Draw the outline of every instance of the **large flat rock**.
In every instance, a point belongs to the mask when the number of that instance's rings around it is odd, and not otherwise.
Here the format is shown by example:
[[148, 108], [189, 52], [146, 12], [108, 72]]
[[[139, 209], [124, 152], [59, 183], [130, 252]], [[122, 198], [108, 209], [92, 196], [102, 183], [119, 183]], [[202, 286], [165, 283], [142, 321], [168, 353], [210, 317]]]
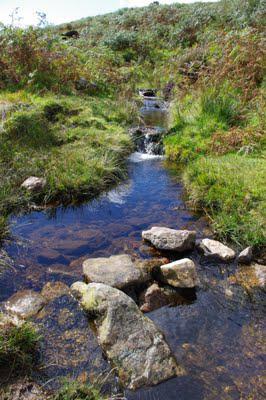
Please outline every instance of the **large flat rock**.
[[140, 387], [154, 385], [172, 377], [185, 374], [183, 368], [178, 365], [162, 335], [152, 321], [143, 315], [133, 300], [123, 292], [119, 290], [103, 284], [98, 283], [86, 284], [81, 282], [77, 282], [72, 285], [72, 291], [79, 299], [83, 307], [95, 321], [99, 343], [110, 361], [117, 369], [121, 384], [126, 387], [134, 390]]
[[90, 283], [94, 282], [97, 283], [101, 283], [120, 289], [127, 288], [125, 287], [141, 284], [145, 279], [145, 274], [138, 268], [134, 264], [129, 256], [125, 254], [117, 255], [106, 258], [101, 257], [88, 259], [83, 262], [83, 270], [84, 276], [86, 281]]
[[155, 247], [160, 250], [166, 250], [171, 251], [182, 252], [192, 250], [195, 244], [196, 236], [196, 232], [192, 231], [182, 230], [176, 230], [168, 228], [162, 227], [153, 227], [149, 230], [142, 232], [142, 238], [148, 241]]

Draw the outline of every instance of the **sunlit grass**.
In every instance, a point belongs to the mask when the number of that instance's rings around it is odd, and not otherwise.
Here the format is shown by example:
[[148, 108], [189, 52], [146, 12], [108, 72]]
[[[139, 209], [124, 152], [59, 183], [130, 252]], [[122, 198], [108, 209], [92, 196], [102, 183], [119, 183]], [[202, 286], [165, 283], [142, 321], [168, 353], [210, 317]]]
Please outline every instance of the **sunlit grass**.
[[[5, 218], [12, 209], [26, 206], [30, 202], [34, 201], [44, 203], [56, 200], [60, 202], [72, 202], [86, 197], [91, 198], [126, 175], [124, 160], [131, 151], [131, 143], [126, 131], [126, 126], [128, 122], [124, 117], [123, 106], [121, 110], [116, 102], [110, 99], [84, 98], [46, 96], [48, 97], [35, 97], [28, 110], [27, 103], [17, 104], [17, 109], [9, 114], [0, 137], [0, 171], [2, 178], [0, 184], [0, 211], [3, 216], [1, 220], [2, 232], [4, 232]], [[21, 184], [28, 176], [38, 176], [47, 178], [47, 185], [43, 193], [29, 194], [19, 188]], [[21, 92], [19, 99], [23, 97]], [[123, 117], [123, 123], [119, 123]]]
[[261, 245], [265, 244], [266, 236], [265, 226], [266, 214], [266, 164], [265, 159], [254, 158], [236, 155], [228, 155], [220, 157], [213, 157], [201, 158], [188, 166], [184, 175], [184, 179], [189, 198], [198, 206], [204, 209], [208, 214], [215, 230], [219, 236], [233, 241], [238, 244], [247, 245]]

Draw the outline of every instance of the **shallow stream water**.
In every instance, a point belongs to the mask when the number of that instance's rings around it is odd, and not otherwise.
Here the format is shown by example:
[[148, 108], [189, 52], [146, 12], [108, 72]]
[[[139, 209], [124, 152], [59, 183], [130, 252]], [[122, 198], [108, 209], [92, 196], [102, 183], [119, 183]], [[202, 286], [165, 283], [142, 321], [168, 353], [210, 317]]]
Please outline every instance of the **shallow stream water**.
[[[158, 225], [179, 229], [187, 228], [196, 230], [199, 238], [209, 234], [208, 226], [204, 218], [187, 210], [183, 198], [184, 194], [178, 171], [173, 165], [165, 163], [161, 158], [135, 153], [130, 157], [128, 164], [128, 179], [122, 184], [95, 200], [79, 206], [32, 212], [26, 215], [13, 216], [10, 221], [13, 239], [5, 243], [4, 249], [14, 260], [13, 266], [4, 272], [0, 279], [0, 302], [5, 300], [17, 290], [32, 288], [39, 291], [47, 281], [60, 281], [69, 284], [82, 279], [82, 261], [88, 257], [110, 256], [114, 254], [127, 253], [136, 258], [148, 258], [160, 255], [141, 240], [141, 231], [150, 227]], [[263, 353], [265, 349], [263, 339], [263, 313], [262, 306], [248, 296], [241, 287], [231, 287], [229, 277], [234, 274], [236, 265], [211, 262], [194, 251], [190, 257], [196, 262], [201, 283], [193, 303], [171, 307], [164, 307], [153, 312], [148, 315], [163, 332], [179, 363], [187, 369], [187, 376], [170, 380], [154, 387], [127, 394], [129, 400], [167, 400], [264, 399], [263, 373]], [[147, 112], [150, 124], [153, 120], [152, 113]], [[72, 372], [74, 377], [76, 372], [74, 366]], [[161, 118], [156, 110], [156, 118]], [[55, 367], [53, 374], [58, 373]]]

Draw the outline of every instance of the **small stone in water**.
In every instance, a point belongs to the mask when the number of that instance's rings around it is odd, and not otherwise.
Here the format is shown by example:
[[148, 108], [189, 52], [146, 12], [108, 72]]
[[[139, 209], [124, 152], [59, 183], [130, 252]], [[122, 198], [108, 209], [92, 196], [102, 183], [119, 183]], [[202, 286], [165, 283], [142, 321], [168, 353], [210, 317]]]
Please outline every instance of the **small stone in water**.
[[238, 261], [239, 263], [248, 264], [252, 261], [253, 253], [252, 247], [250, 246], [246, 248], [239, 254], [238, 259]]
[[5, 304], [5, 310], [9, 313], [14, 314], [20, 318], [26, 319], [31, 317], [38, 313], [45, 304], [46, 302], [45, 298], [39, 293], [32, 290], [22, 290], [24, 291], [19, 291], [9, 298]]
[[142, 232], [142, 238], [152, 243], [154, 247], [161, 250], [165, 250], [181, 252], [192, 250], [195, 244], [196, 236], [196, 232], [192, 231], [182, 230], [176, 230], [168, 228], [162, 227], [153, 227], [149, 230]]
[[224, 261], [229, 261], [235, 258], [235, 251], [228, 247], [224, 245], [218, 241], [206, 238], [206, 239], [201, 240], [198, 245], [199, 249], [201, 249], [204, 253], [204, 255], [209, 256], [211, 256], [219, 258]]
[[164, 265], [162, 265], [160, 269], [163, 280], [170, 285], [175, 287], [182, 288], [193, 288], [198, 285], [198, 280], [197, 276], [196, 267], [193, 261], [187, 258], [180, 260]]
[[123, 254], [121, 255], [117, 255], [106, 258], [102, 257], [98, 258], [94, 258], [88, 259], [83, 262], [83, 271], [85, 278], [87, 282], [91, 282], [102, 283], [114, 287], [121, 289], [125, 288], [128, 286], [137, 285], [142, 283], [146, 280], [146, 276], [132, 261], [129, 255]]

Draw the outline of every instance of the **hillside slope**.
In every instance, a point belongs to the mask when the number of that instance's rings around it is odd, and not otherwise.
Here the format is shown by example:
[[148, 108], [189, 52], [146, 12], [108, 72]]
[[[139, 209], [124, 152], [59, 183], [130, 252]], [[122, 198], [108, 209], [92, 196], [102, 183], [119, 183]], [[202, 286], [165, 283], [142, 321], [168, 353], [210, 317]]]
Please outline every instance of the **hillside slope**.
[[[92, 188], [102, 189], [119, 177], [129, 143], [122, 130], [135, 119], [133, 100], [138, 87], [156, 87], [171, 103], [171, 129], [165, 141], [166, 154], [169, 159], [184, 164], [184, 181], [192, 205], [205, 211], [218, 235], [240, 244], [262, 245], [265, 241], [266, 198], [265, 133], [265, 26], [266, 0], [224, 1], [216, 3], [159, 5], [155, 3], [143, 8], [123, 9], [108, 15], [87, 18], [57, 27], [19, 29], [3, 26], [0, 32], [0, 76], [1, 104], [7, 111], [1, 135], [1, 154], [0, 171], [5, 178], [0, 182], [0, 209], [3, 221], [14, 207], [32, 202], [18, 187], [27, 174], [45, 174], [49, 184], [38, 200], [42, 202], [53, 201], [70, 201], [94, 192]], [[57, 104], [61, 110], [55, 120], [48, 121], [51, 134], [48, 153], [43, 146], [43, 127], [45, 123], [45, 105], [48, 101]], [[41, 128], [32, 147], [32, 136], [36, 134], [36, 125], [31, 125], [21, 140], [20, 124], [33, 120]], [[79, 36], [63, 40], [62, 33], [75, 29]], [[99, 168], [92, 168], [93, 160], [100, 153], [103, 161]], [[82, 153], [85, 142], [88, 153], [87, 162]], [[90, 177], [84, 171], [84, 165], [94, 173]], [[89, 83], [81, 90], [81, 82]], [[73, 161], [67, 164], [65, 158]]]

